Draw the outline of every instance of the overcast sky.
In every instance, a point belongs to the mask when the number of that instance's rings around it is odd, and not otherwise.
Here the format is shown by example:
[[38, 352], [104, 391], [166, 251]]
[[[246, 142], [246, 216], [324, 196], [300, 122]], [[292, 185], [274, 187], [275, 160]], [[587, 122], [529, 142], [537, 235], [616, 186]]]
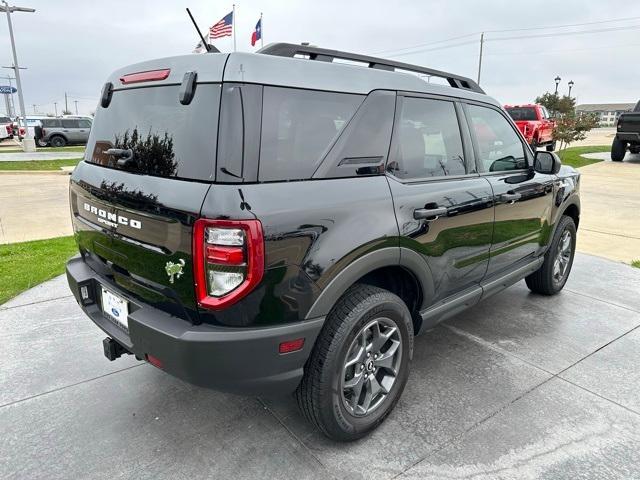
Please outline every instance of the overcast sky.
[[[319, 46], [363, 53], [378, 53], [404, 61], [450, 71], [475, 78], [477, 71], [479, 33], [445, 43], [431, 43], [484, 31], [528, 29], [522, 31], [487, 33], [481, 83], [486, 91], [503, 103], [522, 103], [531, 101], [539, 94], [554, 89], [554, 77], [562, 77], [560, 92], [566, 92], [568, 80], [576, 82], [572, 93], [580, 103], [637, 102], [640, 94], [640, 1], [618, 0], [538, 0], [532, 3], [509, 0], [457, 1], [453, 0], [361, 1], [330, 0], [316, 1], [238, 0], [236, 21], [238, 50], [251, 51], [250, 36], [260, 12], [264, 13], [264, 42], [309, 42]], [[183, 8], [189, 6], [204, 31], [231, 10], [231, 2], [195, 0], [100, 0], [12, 0], [11, 4], [36, 8], [37, 13], [15, 13], [13, 19], [20, 64], [28, 68], [22, 71], [27, 111], [54, 112], [54, 100], [60, 112], [64, 103], [64, 92], [68, 93], [70, 110], [76, 110], [73, 100], [77, 100], [80, 114], [94, 110], [98, 95], [107, 75], [116, 68], [147, 59], [190, 53], [198, 39]], [[12, 63], [6, 18], [0, 18], [0, 60], [2, 67]], [[573, 32], [586, 30], [608, 30], [594, 33], [499, 40], [499, 38]], [[224, 52], [234, 47], [229, 38], [215, 43]], [[532, 28], [583, 23], [593, 24], [545, 30]], [[440, 46], [462, 44], [455, 47], [435, 50]], [[12, 71], [3, 69], [0, 75], [9, 75]], [[621, 18], [625, 21], [596, 23]]]

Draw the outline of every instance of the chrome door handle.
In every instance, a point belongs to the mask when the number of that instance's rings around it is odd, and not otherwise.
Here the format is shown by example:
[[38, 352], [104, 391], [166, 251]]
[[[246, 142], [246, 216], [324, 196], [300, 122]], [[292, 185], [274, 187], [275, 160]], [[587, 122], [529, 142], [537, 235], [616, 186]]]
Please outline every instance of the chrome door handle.
[[499, 197], [500, 200], [504, 202], [508, 202], [512, 203], [521, 199], [521, 194], [519, 193], [504, 193], [506, 194], [501, 194]]
[[432, 209], [415, 209], [413, 213], [413, 217], [417, 220], [422, 219], [433, 221], [437, 219], [442, 216], [446, 216], [449, 210], [445, 207], [439, 207]]

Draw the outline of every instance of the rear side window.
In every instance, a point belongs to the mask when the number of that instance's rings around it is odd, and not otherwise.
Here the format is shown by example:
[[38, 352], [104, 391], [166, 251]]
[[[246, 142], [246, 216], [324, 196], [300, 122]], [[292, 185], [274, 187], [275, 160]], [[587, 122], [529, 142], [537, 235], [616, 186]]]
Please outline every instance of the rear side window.
[[273, 87], [265, 87], [263, 94], [263, 107], [259, 173], [259, 181], [271, 181], [294, 180], [311, 178], [330, 147], [345, 127], [365, 97], [357, 95]]
[[[193, 101], [187, 105], [182, 105], [179, 100], [179, 85], [124, 89], [115, 91], [108, 108], [98, 107], [91, 131], [87, 147], [90, 157], [88, 161], [102, 166], [121, 169], [140, 174], [200, 180], [213, 179], [221, 86], [217, 84], [198, 84]], [[105, 152], [111, 148], [133, 151], [132, 160], [123, 166], [117, 166], [117, 159]]]
[[41, 123], [43, 127], [52, 128], [59, 128], [63, 125], [61, 125], [61, 120], [59, 119], [43, 119]]
[[91, 128], [91, 121], [84, 119], [80, 119], [78, 122], [79, 128]]
[[466, 169], [460, 130], [454, 104], [454, 102], [422, 98], [405, 97], [401, 99], [400, 113], [395, 132], [396, 136], [394, 154], [387, 166], [387, 170], [395, 176], [404, 179], [416, 179], [441, 176], [462, 175], [466, 174]]
[[0, 124], [9, 123], [11, 123], [11, 120], [7, 117], [0, 117]]
[[505, 109], [514, 121], [533, 121], [537, 120], [535, 109], [531, 107], [518, 107], [512, 108]]
[[61, 122], [63, 128], [79, 128], [79, 123], [77, 119], [62, 119]]

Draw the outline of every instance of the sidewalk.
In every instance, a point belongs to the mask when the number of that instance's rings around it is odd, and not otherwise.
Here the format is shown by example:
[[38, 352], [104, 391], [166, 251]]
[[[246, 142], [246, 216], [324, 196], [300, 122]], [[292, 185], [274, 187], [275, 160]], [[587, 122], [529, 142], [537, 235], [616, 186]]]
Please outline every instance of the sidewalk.
[[0, 149], [0, 161], [31, 161], [44, 160], [67, 159], [77, 159], [83, 157], [83, 152], [64, 152], [56, 151], [34, 152], [14, 152], [4, 153]]
[[72, 234], [68, 196], [69, 175], [55, 174], [31, 174], [27, 176], [18, 174], [2, 174], [0, 178], [0, 244], [17, 242], [63, 236]]

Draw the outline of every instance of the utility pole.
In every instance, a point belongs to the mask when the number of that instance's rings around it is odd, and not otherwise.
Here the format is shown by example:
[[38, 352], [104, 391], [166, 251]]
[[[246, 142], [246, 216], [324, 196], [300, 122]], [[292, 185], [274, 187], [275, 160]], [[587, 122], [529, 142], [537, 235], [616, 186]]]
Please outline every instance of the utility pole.
[[57, 109], [57, 102], [54, 102], [54, 108], [56, 118], [58, 116]]
[[480, 84], [481, 74], [482, 64], [483, 50], [484, 36], [484, 32], [482, 32], [480, 38], [480, 48], [479, 53], [478, 70], [477, 83]]
[[67, 94], [65, 91], [65, 112], [69, 112], [68, 107], [68, 101]]
[[25, 136], [23, 140], [23, 150], [28, 152], [31, 151], [35, 151], [35, 141], [26, 124], [26, 114], [23, 95], [22, 84], [20, 77], [20, 69], [18, 61], [11, 19], [11, 13], [18, 11], [21, 12], [28, 12], [33, 13], [36, 9], [21, 7], [9, 6], [6, 0], [1, 1], [5, 5], [0, 7], [0, 12], [6, 12], [14, 63], [13, 61], [14, 69], [18, 92], [19, 102], [21, 113], [25, 123]]
[[32, 104], [33, 108], [34, 114], [36, 114], [37, 105], [36, 104]]
[[74, 100], [75, 108], [75, 112], [77, 116], [78, 114], [78, 101], [76, 100]]

